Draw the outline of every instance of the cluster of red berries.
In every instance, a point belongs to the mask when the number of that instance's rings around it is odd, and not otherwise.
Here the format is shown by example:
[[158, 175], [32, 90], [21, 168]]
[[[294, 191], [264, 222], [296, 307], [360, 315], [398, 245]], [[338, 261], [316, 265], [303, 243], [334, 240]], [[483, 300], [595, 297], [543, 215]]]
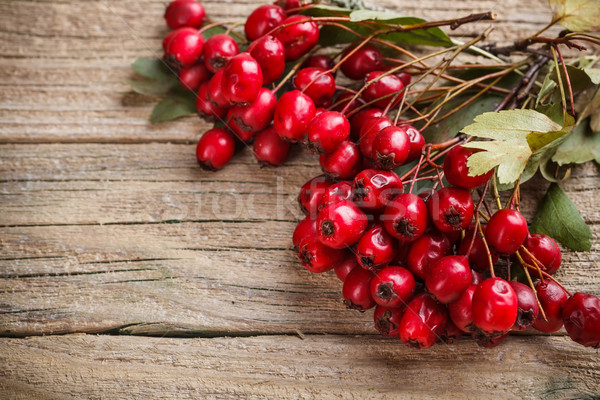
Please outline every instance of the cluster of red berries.
[[[259, 6], [246, 20], [244, 32], [249, 45], [243, 52], [230, 31], [203, 39], [202, 30], [207, 28], [204, 7], [195, 0], [176, 0], [170, 3], [164, 16], [172, 31], [162, 40], [166, 61], [178, 71], [181, 84], [197, 94], [197, 111], [202, 118], [225, 123], [206, 132], [198, 142], [196, 154], [201, 167], [214, 170], [224, 167], [235, 153], [236, 142], [253, 143], [254, 155], [261, 164], [280, 165], [286, 162], [292, 143], [304, 143], [311, 152], [317, 153], [325, 174], [309, 180], [301, 189], [298, 201], [307, 217], [298, 224], [292, 240], [304, 267], [315, 274], [333, 269], [343, 283], [343, 295], [348, 306], [363, 311], [374, 307], [375, 327], [384, 335], [397, 337], [413, 347], [426, 348], [440, 341], [449, 342], [469, 332], [481, 346], [496, 346], [511, 332], [533, 327], [543, 332], [555, 332], [563, 326], [576, 343], [596, 347], [600, 344], [600, 299], [586, 293], [571, 295], [552, 277], [562, 262], [559, 248], [549, 236], [529, 233], [527, 223], [517, 209], [504, 208], [485, 218], [488, 224], [481, 224], [471, 193], [488, 181], [493, 171], [474, 177], [468, 175], [467, 159], [474, 151], [455, 144], [446, 154], [442, 172], [437, 170], [440, 187], [443, 176], [452, 185], [414, 195], [393, 169], [418, 158], [420, 167], [427, 150], [422, 133], [410, 125], [396, 124], [386, 116], [388, 110], [398, 106], [412, 77], [406, 73], [390, 74], [379, 49], [370, 43], [351, 44], [341, 54], [340, 63], [327, 55], [310, 53], [319, 40], [319, 25], [309, 17], [298, 14], [300, 0], [283, 0], [276, 4]], [[495, 277], [501, 266], [510, 272], [510, 259], [523, 267], [531, 285]], [[348, 79], [364, 81], [359, 91], [337, 86], [335, 77], [338, 67]], [[275, 96], [290, 77], [292, 88], [279, 97]], [[291, 75], [282, 78], [287, 62], [294, 62]]]
[[[324, 175], [313, 178], [302, 187], [298, 199], [306, 217], [295, 227], [293, 243], [304, 266], [311, 272], [318, 273], [333, 270], [343, 283], [343, 296], [348, 306], [361, 311], [374, 308], [375, 327], [382, 335], [398, 337], [411, 347], [428, 348], [439, 342], [451, 342], [466, 333], [471, 334], [478, 344], [489, 347], [499, 344], [512, 331], [520, 331], [532, 327], [543, 332], [555, 332], [564, 325], [572, 340], [587, 346], [597, 347], [600, 343], [600, 300], [593, 295], [578, 293], [572, 296], [551, 277], [561, 265], [561, 252], [554, 240], [546, 235], [529, 233], [526, 220], [517, 210], [505, 208], [493, 213], [485, 225], [472, 222], [476, 209], [470, 191], [486, 183], [492, 173], [474, 177], [468, 176], [467, 159], [473, 151], [457, 145], [448, 152], [443, 165], [443, 173], [452, 186], [426, 191], [418, 195], [403, 191], [403, 184], [397, 174], [389, 170], [365, 169], [355, 175], [352, 180], [335, 181]], [[524, 267], [530, 277], [539, 278], [533, 288], [517, 281], [496, 277], [496, 271], [502, 270], [500, 259], [512, 259]]]

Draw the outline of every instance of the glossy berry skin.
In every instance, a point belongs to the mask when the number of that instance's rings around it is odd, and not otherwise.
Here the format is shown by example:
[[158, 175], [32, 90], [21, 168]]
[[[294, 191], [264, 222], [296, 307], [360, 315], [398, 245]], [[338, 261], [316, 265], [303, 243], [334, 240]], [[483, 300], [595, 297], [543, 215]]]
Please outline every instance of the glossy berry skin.
[[562, 313], [565, 328], [572, 340], [584, 346], [597, 348], [600, 347], [600, 299], [593, 295], [582, 293], [575, 293], [564, 305]]
[[426, 286], [428, 291], [435, 296], [438, 301], [444, 304], [450, 303], [458, 299], [463, 292], [471, 285], [472, 279], [471, 271], [466, 257], [453, 255], [444, 257], [434, 263], [430, 269], [426, 279]]
[[183, 87], [189, 90], [194, 91], [198, 90], [201, 84], [207, 81], [211, 76], [210, 72], [207, 69], [202, 63], [200, 63], [188, 68], [183, 68], [179, 70], [179, 81]]
[[333, 203], [345, 200], [352, 200], [352, 183], [349, 181], [342, 181], [334, 184], [327, 188], [321, 199], [319, 203], [318, 208], [320, 210], [326, 206]]
[[351, 119], [351, 136], [354, 141], [360, 138], [360, 133], [363, 127], [368, 120], [372, 118], [382, 117], [384, 112], [380, 109], [375, 107], [371, 107], [362, 110], [353, 115]]
[[332, 57], [325, 55], [312, 55], [303, 62], [301, 68], [305, 68], [312, 67], [319, 68], [323, 70], [329, 70], [334, 67], [334, 61]]
[[280, 136], [292, 142], [297, 142], [304, 138], [308, 125], [315, 116], [316, 110], [314, 103], [308, 96], [297, 90], [292, 90], [282, 95], [279, 100], [276, 107], [274, 117], [274, 125], [275, 129]]
[[402, 181], [394, 171], [379, 170], [373, 169], [365, 169], [356, 175], [353, 182], [354, 201], [362, 208], [366, 210], [376, 210], [384, 208], [394, 197], [402, 193], [403, 187]]
[[365, 78], [365, 85], [370, 84], [364, 91], [362, 95], [363, 98], [367, 103], [379, 99], [372, 105], [384, 109], [391, 103], [393, 107], [399, 104], [403, 96], [401, 93], [404, 88], [402, 81], [396, 75], [387, 75], [381, 78], [378, 78], [386, 72], [383, 71], [374, 71], [367, 74]]
[[351, 271], [356, 268], [360, 268], [354, 254], [350, 252], [348, 252], [347, 256], [340, 262], [334, 267], [334, 270], [338, 279], [344, 282]]
[[169, 34], [170, 40], [166, 44], [164, 60], [176, 69], [188, 68], [196, 64], [202, 55], [204, 41], [203, 37], [196, 28], [184, 27], [176, 30]]
[[244, 29], [246, 37], [249, 41], [253, 41], [268, 33], [282, 23], [286, 17], [285, 11], [280, 7], [276, 5], [262, 5], [254, 10], [248, 17], [245, 24]]
[[336, 87], [335, 80], [332, 74], [321, 68], [307, 67], [299, 70], [293, 80], [293, 84], [294, 88], [300, 90], [312, 99], [316, 107], [327, 107], [331, 106]]
[[233, 38], [226, 34], [218, 34], [207, 39], [204, 45], [203, 50], [204, 61], [205, 65], [211, 72], [215, 73], [224, 67], [229, 59], [239, 53], [239, 49], [237, 44]]
[[289, 25], [279, 31], [275, 36], [283, 43], [285, 50], [285, 57], [286, 61], [295, 61], [304, 55], [316, 45], [319, 39], [319, 30], [317, 24], [311, 21], [309, 17], [299, 15], [295, 15], [285, 19], [281, 25]]
[[196, 101], [196, 105], [197, 111], [200, 117], [208, 121], [218, 120], [222, 120], [227, 113], [227, 107], [220, 107], [211, 101], [209, 94], [209, 82], [204, 82], [206, 83], [201, 84], [197, 94]]
[[406, 160], [410, 151], [410, 142], [407, 134], [401, 127], [391, 126], [385, 128], [378, 133], [373, 140], [371, 157], [380, 168], [385, 169], [393, 169], [403, 164]]
[[298, 251], [300, 245], [304, 239], [311, 237], [316, 237], [317, 228], [316, 225], [316, 219], [309, 216], [307, 216], [297, 224], [292, 237], [292, 241], [294, 248], [294, 250]]
[[500, 278], [490, 278], [479, 284], [473, 295], [472, 304], [473, 321], [477, 327], [488, 334], [496, 336], [508, 331], [516, 322], [518, 307], [518, 302], [516, 294], [508, 282]]
[[568, 296], [560, 286], [554, 282], [546, 278], [543, 283], [539, 280], [535, 285], [537, 295], [542, 308], [548, 320], [544, 322], [541, 311], [533, 325], [534, 328], [541, 332], [550, 333], [558, 331], [563, 325], [562, 311], [564, 304], [568, 301]]
[[215, 128], [206, 132], [200, 139], [197, 145], [196, 152], [197, 159], [201, 167], [208, 170], [216, 170], [225, 166], [233, 156], [235, 149], [235, 140], [232, 134], [226, 130], [219, 128]]
[[397, 250], [397, 245], [395, 241], [385, 230], [382, 225], [376, 225], [365, 232], [358, 242], [356, 248], [356, 256], [359, 263], [364, 269], [375, 270], [380, 269], [386, 266], [395, 258]]
[[248, 50], [252, 56], [258, 62], [263, 74], [263, 85], [271, 84], [280, 78], [285, 68], [285, 64], [284, 45], [277, 39], [271, 35], [267, 35], [262, 38], [255, 41], [249, 46]]
[[335, 111], [325, 111], [314, 117], [307, 127], [307, 146], [313, 153], [326, 154], [331, 153], [337, 149], [350, 135], [350, 124], [343, 114]]
[[428, 202], [428, 210], [436, 227], [442, 232], [448, 232], [464, 230], [469, 226], [473, 218], [474, 210], [474, 204], [471, 196], [469, 192], [463, 189], [452, 187], [445, 187], [433, 193]]
[[409, 302], [401, 320], [399, 329], [400, 335], [400, 339], [410, 347], [423, 349], [431, 347], [434, 345], [445, 329], [448, 318], [446, 310], [444, 306], [438, 303], [428, 294], [423, 293], [416, 296]]
[[[474, 270], [482, 272], [489, 271], [490, 267], [485, 245], [479, 233], [475, 231], [474, 224], [472, 224], [472, 227], [467, 230], [463, 239], [462, 239], [458, 248], [457, 254], [466, 256], [474, 234], [475, 234], [475, 238], [469, 254], [468, 253], [469, 264]], [[492, 256], [492, 263], [494, 264], [498, 261], [499, 257], [498, 253], [492, 249], [489, 250]], [[482, 225], [482, 229], [484, 233], [488, 225]]]
[[377, 304], [388, 307], [397, 308], [404, 308], [408, 302], [412, 299], [415, 291], [415, 280], [413, 275], [405, 268], [394, 266], [388, 266], [377, 272], [375, 276], [371, 281], [370, 287], [372, 296]]
[[301, 6], [301, 0], [275, 0], [275, 4], [281, 7], [285, 10], [290, 10], [298, 8]]
[[370, 282], [375, 273], [361, 268], [354, 268], [347, 276], [343, 284], [342, 292], [344, 299], [344, 303], [350, 308], [358, 310], [362, 312], [375, 306], [376, 304], [371, 295], [370, 288]]
[[231, 106], [228, 100], [225, 96], [222, 89], [222, 83], [224, 71], [220, 69], [208, 82], [208, 90], [207, 95], [213, 107], [216, 107], [228, 109]]
[[[364, 79], [367, 74], [382, 67], [382, 56], [380, 51], [374, 46], [367, 43], [359, 48], [342, 63], [341, 69], [345, 76], [351, 79], [356, 80]], [[349, 52], [354, 50], [357, 46], [352, 46], [343, 52], [342, 58], [344, 58]]]
[[528, 286], [516, 281], [510, 281], [509, 283], [515, 292], [517, 297], [518, 305], [517, 318], [514, 326], [510, 329], [513, 331], [521, 331], [530, 328], [536, 320], [539, 314], [539, 306], [535, 295], [531, 288]]
[[360, 131], [360, 149], [363, 156], [368, 158], [372, 158], [373, 148], [373, 143], [378, 133], [385, 128], [392, 126], [394, 125], [387, 117], [383, 116], [369, 119], [364, 123]]
[[402, 193], [394, 198], [387, 206], [384, 213], [384, 224], [387, 231], [402, 242], [410, 242], [415, 240], [424, 234], [427, 227], [428, 219], [428, 212], [426, 204], [419, 196], [409, 193]]
[[263, 82], [262, 71], [257, 61], [248, 53], [244, 52], [237, 55], [231, 58], [223, 69], [224, 72], [222, 82], [222, 87], [223, 93], [230, 103], [235, 104], [247, 104], [253, 102], [256, 98], [262, 86]]
[[394, 74], [402, 81], [402, 82], [405, 88], [406, 87], [411, 83], [412, 77], [409, 73], [403, 72], [402, 72]]
[[447, 237], [441, 233], [436, 231], [432, 231], [421, 236], [412, 243], [409, 249], [407, 259], [407, 267], [413, 274], [423, 279], [425, 279], [433, 263], [443, 257], [451, 254], [451, 245]]
[[324, 244], [332, 248], [341, 249], [352, 245], [358, 241], [366, 230], [368, 221], [365, 213], [361, 210], [351, 201], [341, 201], [336, 203], [330, 204], [319, 211], [317, 218], [317, 232], [319, 240]]
[[504, 254], [514, 254], [521, 246], [525, 241], [528, 235], [527, 221], [518, 211], [510, 209], [503, 209], [498, 211], [492, 216], [488, 222], [485, 237], [488, 244], [498, 252]]
[[196, 0], [175, 0], [168, 5], [165, 12], [164, 17], [168, 26], [172, 30], [183, 27], [187, 27], [200, 28], [206, 15], [204, 7]]
[[362, 163], [362, 158], [358, 146], [354, 143], [349, 141], [345, 141], [340, 144], [336, 150], [328, 154], [323, 154], [319, 157], [319, 161], [322, 168], [330, 177], [337, 179], [353, 179], [358, 172], [360, 171]]
[[[560, 249], [554, 240], [548, 236], [543, 234], [530, 234], [522, 245], [532, 254], [536, 261], [534, 262], [533, 258], [523, 250], [518, 251], [525, 262], [531, 265], [537, 264], [543, 271], [551, 275], [553, 275], [560, 267], [562, 261], [562, 257]], [[537, 272], [532, 271], [533, 274], [537, 275]]]
[[482, 273], [475, 270], [471, 269], [472, 279], [472, 283], [473, 285], [477, 285], [484, 281], [484, 277]]
[[404, 312], [404, 308], [393, 308], [377, 305], [374, 311], [374, 321], [375, 329], [382, 335], [388, 337], [399, 337], [399, 324]]
[[261, 88], [254, 101], [247, 105], [238, 105], [230, 108], [227, 115], [227, 126], [243, 141], [248, 141], [253, 138], [256, 133], [263, 130], [269, 125], [272, 120], [277, 102], [275, 95], [268, 88]]
[[316, 219], [318, 210], [318, 206], [322, 199], [324, 194], [329, 187], [335, 183], [331, 179], [324, 175], [319, 175], [306, 182], [300, 189], [298, 197], [298, 201], [300, 208], [305, 215], [309, 215]]
[[406, 161], [407, 162], [413, 161], [420, 158], [422, 152], [425, 145], [425, 140], [423, 136], [419, 130], [410, 125], [401, 125], [401, 127], [406, 133], [409, 139], [410, 145], [410, 149]]
[[473, 295], [478, 285], [472, 284], [461, 294], [457, 300], [448, 304], [448, 310], [450, 318], [458, 328], [467, 333], [473, 332], [476, 328], [473, 323], [472, 304]]
[[311, 236], [304, 239], [299, 246], [298, 256], [305, 268], [314, 273], [320, 273], [328, 271], [334, 268], [336, 264], [343, 260], [346, 254], [344, 250], [333, 249], [323, 244], [314, 236]]
[[469, 169], [467, 165], [468, 157], [475, 153], [481, 151], [476, 149], [470, 149], [459, 145], [454, 147], [448, 152], [444, 161], [444, 175], [450, 184], [465, 189], [473, 189], [484, 185], [490, 178], [493, 173], [493, 169], [483, 175], [469, 176]]
[[283, 140], [275, 131], [273, 127], [269, 127], [258, 134], [255, 138], [253, 146], [253, 150], [256, 160], [263, 165], [280, 166], [287, 160], [290, 150], [291, 144], [287, 141]]

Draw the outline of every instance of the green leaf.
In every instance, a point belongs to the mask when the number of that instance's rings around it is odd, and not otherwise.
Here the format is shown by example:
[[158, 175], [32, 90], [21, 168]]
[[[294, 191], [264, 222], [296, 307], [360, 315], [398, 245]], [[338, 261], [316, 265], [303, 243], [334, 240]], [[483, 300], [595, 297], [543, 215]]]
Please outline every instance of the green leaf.
[[552, 160], [560, 165], [570, 164], [574, 163], [577, 164], [582, 163], [600, 158], [600, 132], [592, 132], [589, 128], [589, 119], [585, 119], [579, 124], [575, 128], [568, 136], [564, 143], [561, 144], [552, 158]]
[[[571, 65], [567, 65], [566, 69], [568, 74], [572, 89], [574, 93], [585, 89], [593, 85], [592, 79], [587, 72]], [[551, 79], [558, 83], [558, 79], [556, 69], [551, 70]], [[561, 66], [560, 70], [562, 82], [566, 85], [567, 80], [563, 69]]]
[[539, 105], [544, 97], [553, 92], [557, 85], [556, 81], [552, 79], [552, 74], [548, 73], [545, 77], [540, 90], [537, 96], [536, 101], [536, 107]]
[[195, 98], [195, 93], [182, 91], [172, 95], [171, 97], [166, 98], [156, 105], [149, 120], [153, 123], [162, 122], [173, 120], [188, 115], [196, 113]]
[[497, 175], [500, 183], [509, 183], [517, 180], [525, 168], [532, 153], [526, 141], [522, 140], [508, 140], [506, 141], [481, 141], [466, 143], [464, 147], [486, 150], [486, 151], [475, 153], [468, 158], [467, 165], [469, 169], [469, 176], [475, 176], [484, 174], [498, 166]]
[[539, 206], [530, 230], [532, 232], [545, 234], [555, 239], [565, 246], [576, 251], [589, 251], [591, 248], [591, 243], [592, 235], [590, 229], [582, 218], [575, 206], [567, 195], [557, 184], [553, 183], [549, 187], [548, 191]]
[[595, 84], [600, 84], [600, 68], [584, 68], [583, 70], [589, 77], [591, 81]]
[[172, 89], [176, 86], [178, 82], [175, 78], [171, 80], [164, 80], [160, 81], [152, 80], [129, 80], [127, 81], [134, 91], [141, 94], [148, 95], [159, 95], [168, 93]]
[[312, 5], [311, 7], [301, 11], [300, 14], [310, 16], [316, 17], [345, 16], [349, 16], [352, 10], [335, 6], [325, 5], [320, 4], [318, 5]]
[[170, 70], [166, 63], [163, 60], [154, 58], [137, 58], [132, 65], [133, 70], [140, 75], [147, 78], [154, 80], [159, 80], [169, 78], [175, 76], [175, 72]]
[[574, 32], [579, 31], [600, 31], [600, 6], [597, 0], [548, 0], [553, 13], [553, 19], [569, 30]]

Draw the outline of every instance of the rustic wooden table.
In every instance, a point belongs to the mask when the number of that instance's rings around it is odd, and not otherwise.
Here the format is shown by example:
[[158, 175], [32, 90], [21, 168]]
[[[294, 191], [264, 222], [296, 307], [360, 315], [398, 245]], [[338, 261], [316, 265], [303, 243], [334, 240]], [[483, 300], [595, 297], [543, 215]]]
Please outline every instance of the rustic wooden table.
[[[469, 340], [420, 352], [374, 334], [370, 315], [347, 310], [340, 300], [340, 284], [332, 274], [312, 275], [297, 264], [289, 238], [298, 215], [294, 199], [300, 184], [320, 171], [315, 159], [304, 154], [296, 155], [286, 168], [259, 169], [247, 151], [220, 173], [206, 173], [198, 168], [194, 156], [195, 141], [207, 126], [194, 117], [151, 126], [147, 119], [157, 99], [134, 94], [125, 82], [132, 76], [130, 65], [137, 56], [157, 56], [165, 29], [162, 17], [166, 1], [78, 1], [0, 0], [0, 336], [0, 398], [461, 398], [588, 398], [600, 396], [600, 363], [597, 351], [576, 345], [562, 333], [550, 336], [530, 335], [512, 336], [499, 348], [481, 349]], [[499, 13], [495, 38], [523, 36], [538, 29], [550, 19], [544, 0], [454, 1], [416, 0], [403, 5], [387, 0], [378, 5], [434, 19], [490, 10]], [[560, 277], [570, 288], [600, 295], [600, 214], [598, 168], [590, 164], [575, 169], [572, 177], [564, 186], [595, 233], [592, 253], [566, 253]], [[207, 12], [217, 20], [239, 20], [258, 4], [255, 0], [205, 1]], [[529, 185], [525, 207], [531, 209], [545, 191], [545, 182]], [[488, 25], [482, 22], [453, 32], [463, 38]]]

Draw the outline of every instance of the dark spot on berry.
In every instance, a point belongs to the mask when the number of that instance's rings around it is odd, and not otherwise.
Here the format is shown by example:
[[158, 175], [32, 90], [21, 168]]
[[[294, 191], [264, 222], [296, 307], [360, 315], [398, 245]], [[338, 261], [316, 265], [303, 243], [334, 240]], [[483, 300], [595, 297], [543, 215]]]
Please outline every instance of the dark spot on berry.
[[409, 346], [409, 347], [418, 349], [421, 348], [421, 345], [419, 341], [415, 339], [410, 339], [412, 340], [408, 340], [406, 344]]
[[335, 228], [332, 222], [330, 221], [325, 221], [321, 226], [321, 230], [324, 236], [328, 237], [333, 236], [335, 232]]
[[457, 211], [454, 207], [450, 207], [448, 211], [445, 214], [445, 216], [446, 222], [456, 230], [459, 230], [460, 228], [463, 217], [460, 212]]
[[411, 223], [408, 219], [404, 218], [399, 220], [393, 224], [396, 231], [399, 234], [405, 237], [410, 238], [414, 237], [416, 233], [414, 233], [417, 229], [417, 227]]
[[379, 285], [376, 292], [376, 296], [381, 299], [386, 300], [390, 300], [396, 296], [395, 292], [393, 290], [393, 282], [389, 281], [390, 282], [381, 283], [383, 284]]
[[390, 170], [394, 168], [395, 166], [395, 153], [391, 153], [387, 155], [383, 155], [377, 152], [376, 155], [376, 159], [377, 163], [381, 168]]
[[534, 311], [533, 309], [525, 310], [519, 307], [518, 309], [516, 322], [517, 326], [521, 327], [521, 328], [530, 326], [533, 324], [534, 320]]
[[375, 256], [364, 256], [362, 257], [361, 258], [361, 265], [369, 269], [373, 268], [375, 264], [374, 265], [373, 258]]
[[386, 335], [398, 328], [390, 319], [392, 315], [390, 311], [386, 310], [380, 317], [376, 319], [375, 324], [376, 329], [383, 334]]
[[233, 118], [233, 119], [236, 125], [242, 130], [248, 132], [252, 132], [253, 129], [252, 126], [246, 124], [242, 117], [241, 116], [237, 116]]
[[360, 306], [355, 304], [349, 300], [344, 300], [344, 304], [350, 309], [358, 310], [360, 312], [365, 312], [365, 310]]

